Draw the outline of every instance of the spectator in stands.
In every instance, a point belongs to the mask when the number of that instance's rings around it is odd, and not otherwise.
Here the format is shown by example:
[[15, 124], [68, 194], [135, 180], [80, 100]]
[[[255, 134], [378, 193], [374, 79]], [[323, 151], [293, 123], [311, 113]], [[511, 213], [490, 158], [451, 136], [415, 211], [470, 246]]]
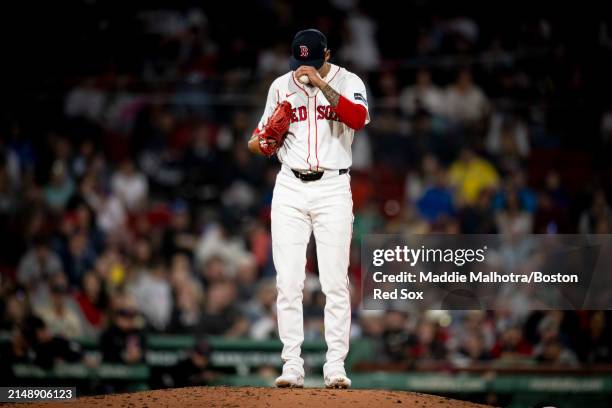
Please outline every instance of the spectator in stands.
[[577, 357], [573, 351], [562, 342], [561, 337], [560, 328], [561, 320], [559, 319], [560, 313], [553, 312], [546, 315], [540, 322], [538, 326], [538, 332], [541, 339], [534, 349], [534, 356], [538, 362], [559, 365], [568, 365], [573, 366], [578, 363]]
[[173, 309], [170, 323], [168, 330], [173, 333], [194, 333], [199, 322], [202, 303], [203, 290], [199, 281], [192, 276], [189, 258], [183, 254], [176, 254], [172, 260], [170, 280], [173, 292]]
[[380, 231], [384, 224], [384, 220], [378, 208], [377, 203], [373, 198], [367, 202], [359, 209], [355, 211], [355, 219], [353, 225], [355, 239], [359, 239], [364, 234], [371, 233], [375, 231]]
[[257, 268], [264, 271], [271, 261], [271, 238], [270, 233], [263, 222], [259, 221], [254, 223], [254, 225], [249, 229], [249, 233], [247, 245], [248, 245], [256, 263]]
[[30, 316], [24, 323], [21, 330], [23, 336], [28, 346], [28, 353], [33, 363], [43, 368], [50, 369], [58, 362], [77, 362], [82, 360], [82, 351], [80, 345], [74, 341], [69, 341], [58, 335], [53, 335], [51, 331], [47, 328], [43, 320], [35, 316]]
[[[80, 233], [85, 235], [87, 241], [86, 250], [87, 254], [96, 257], [105, 244], [105, 238], [96, 223], [95, 214], [92, 208], [87, 205], [87, 204], [80, 196], [72, 203], [73, 207], [70, 211], [65, 212], [61, 226], [62, 240], [61, 244], [64, 244], [72, 236]], [[61, 248], [57, 252], [67, 251], [69, 249]]]
[[506, 207], [506, 203], [509, 193], [518, 194], [521, 208], [531, 214], [535, 213], [537, 206], [537, 197], [535, 192], [527, 185], [526, 181], [527, 175], [522, 169], [515, 169], [504, 179], [502, 188], [496, 191], [493, 199], [492, 206], [495, 210], [502, 210]]
[[439, 116], [444, 114], [445, 104], [444, 94], [441, 89], [436, 86], [432, 81], [431, 72], [425, 68], [417, 70], [415, 84], [404, 89], [401, 93], [399, 98], [400, 108], [405, 115], [410, 117], [416, 114], [421, 108], [430, 114]]
[[203, 386], [208, 385], [210, 381], [214, 379], [216, 375], [210, 368], [210, 361], [212, 349], [208, 342], [204, 340], [200, 340], [193, 349], [189, 351], [188, 356], [177, 363], [168, 369], [167, 373], [161, 375], [164, 387], [174, 387]]
[[569, 199], [561, 183], [561, 178], [558, 172], [552, 170], [547, 173], [545, 180], [545, 188], [540, 193], [538, 197], [538, 206], [534, 218], [534, 233], [568, 233], [573, 231], [569, 222]]
[[56, 161], [51, 168], [51, 175], [50, 180], [45, 189], [45, 200], [50, 209], [58, 212], [64, 209], [66, 204], [73, 194], [75, 190], [74, 183], [69, 173], [65, 163], [60, 161]]
[[524, 211], [521, 205], [518, 194], [515, 192], [510, 192], [507, 196], [505, 209], [498, 213], [496, 217], [496, 221], [497, 229], [500, 234], [508, 236], [519, 237], [524, 236], [532, 232], [533, 226], [533, 218], [528, 212]]
[[173, 288], [175, 290], [182, 287], [189, 287], [193, 289], [194, 293], [200, 296], [203, 289], [199, 281], [192, 273], [190, 260], [188, 256], [184, 254], [177, 254], [172, 258], [170, 274], [170, 281]]
[[486, 140], [486, 148], [489, 154], [497, 158], [503, 172], [507, 172], [517, 168], [528, 157], [530, 150], [530, 146], [527, 127], [524, 121], [516, 114], [504, 114], [499, 111], [492, 115]]
[[255, 258], [249, 254], [244, 257], [238, 264], [237, 267], [236, 276], [235, 276], [238, 289], [238, 298], [241, 304], [249, 302], [255, 295], [258, 276], [258, 270], [255, 262]]
[[442, 219], [455, 216], [456, 212], [454, 207], [452, 191], [448, 185], [448, 176], [446, 171], [443, 167], [439, 166], [436, 171], [433, 184], [427, 187], [423, 194], [417, 201], [417, 207], [422, 217], [431, 223], [435, 223]]
[[104, 109], [104, 105], [106, 101], [106, 96], [102, 89], [96, 85], [96, 77], [88, 77], [83, 80], [67, 94], [65, 101], [64, 112], [67, 117], [83, 117], [95, 121], [100, 119]]
[[84, 332], [91, 336], [98, 336], [105, 322], [105, 312], [108, 302], [106, 291], [99, 276], [92, 269], [83, 275], [81, 286], [81, 290], [75, 294], [75, 299], [80, 308], [81, 315], [83, 316], [83, 326]]
[[459, 71], [456, 82], [447, 88], [445, 100], [445, 113], [452, 119], [463, 124], [470, 126], [476, 126], [481, 125], [483, 120], [489, 112], [489, 103], [487, 98], [483, 91], [473, 81], [472, 74], [470, 70], [466, 68]]
[[516, 360], [525, 359], [531, 356], [533, 349], [532, 345], [530, 344], [524, 339], [521, 328], [516, 326], [512, 326], [503, 331], [499, 336], [491, 351], [491, 356], [496, 359], [511, 360]]
[[21, 329], [17, 326], [11, 331], [10, 340], [7, 342], [0, 342], [0, 377], [3, 385], [17, 384], [13, 368], [13, 364], [25, 364], [30, 363], [30, 356], [28, 351], [29, 345]]
[[409, 340], [409, 357], [423, 361], [441, 360], [447, 356], [446, 340], [445, 336], [438, 323], [430, 319], [422, 318], [422, 320], [418, 323], [414, 333]]
[[495, 321], [492, 320], [490, 315], [480, 310], [471, 310], [467, 311], [455, 311], [451, 313], [455, 316], [452, 320], [453, 324], [450, 329], [453, 350], [466, 342], [466, 338], [475, 333], [480, 335], [484, 345], [485, 349], [490, 350], [494, 344], [496, 333], [494, 325]]
[[476, 202], [482, 190], [487, 189], [495, 189], [499, 184], [499, 177], [496, 169], [491, 163], [477, 154], [473, 149], [466, 147], [461, 150], [459, 158], [452, 163], [449, 172], [450, 183], [456, 190], [456, 200], [459, 206], [472, 205]]
[[359, 71], [370, 71], [379, 67], [380, 58], [378, 46], [375, 36], [376, 36], [377, 24], [373, 19], [361, 10], [356, 10], [350, 13], [345, 23], [345, 37], [342, 42], [342, 46], [338, 51], [339, 57], [353, 68]]
[[174, 296], [173, 307], [170, 323], [167, 330], [172, 333], [193, 333], [196, 329], [200, 321], [202, 299], [201, 291], [197, 283], [191, 284], [186, 282], [174, 286]]
[[131, 248], [131, 275], [129, 278], [136, 281], [141, 275], [149, 273], [153, 263], [152, 259], [153, 255], [152, 243], [145, 237], [141, 237], [136, 240]]
[[407, 349], [411, 339], [411, 335], [408, 329], [408, 317], [406, 313], [391, 310], [386, 313], [384, 317], [384, 322], [385, 328], [382, 334], [382, 339], [385, 357], [390, 361], [407, 361], [411, 357], [408, 352]]
[[264, 76], [271, 76], [275, 77], [284, 74], [289, 63], [289, 56], [287, 52], [289, 45], [284, 42], [280, 41], [278, 43], [271, 47], [262, 50], [259, 54], [257, 66], [257, 71]]
[[359, 319], [360, 335], [365, 338], [375, 340], [380, 343], [379, 339], [381, 339], [385, 330], [385, 321], [384, 317], [385, 313], [384, 311], [374, 310], [361, 310], [359, 314]]
[[8, 141], [4, 137], [0, 137], [0, 174], [2, 174], [3, 192], [5, 199], [13, 196], [15, 191], [21, 186], [21, 177], [22, 179], [20, 157], [13, 147], [9, 145]]
[[101, 229], [108, 237], [114, 241], [127, 241], [127, 233], [126, 226], [128, 219], [128, 215], [120, 199], [112, 193], [102, 193], [97, 197], [98, 199], [94, 208], [97, 215], [97, 222]]
[[461, 228], [461, 232], [467, 234], [492, 234], [497, 232], [494, 212], [491, 205], [493, 193], [491, 190], [482, 190], [476, 203], [472, 206], [464, 207], [461, 212], [460, 216]]
[[136, 169], [134, 162], [129, 158], [123, 160], [118, 170], [113, 176], [111, 182], [113, 192], [124, 204], [128, 211], [135, 212], [143, 208], [148, 195], [148, 181], [146, 177]]
[[138, 311], [135, 299], [129, 295], [124, 293], [120, 293], [111, 297], [111, 322], [109, 327], [101, 334], [100, 341], [100, 346], [102, 353], [103, 361], [109, 363], [137, 364], [144, 361], [146, 348], [143, 330], [144, 322]]
[[491, 356], [486, 347], [482, 334], [476, 332], [472, 332], [463, 338], [456, 353], [455, 353], [450, 357], [455, 364], [462, 365], [467, 365], [490, 360]]
[[49, 293], [48, 300], [38, 304], [35, 308], [35, 314], [41, 318], [52, 335], [61, 335], [67, 338], [74, 338], [83, 335], [83, 330], [78, 313], [78, 308], [70, 295], [67, 278], [62, 274], [58, 274], [53, 277], [49, 283]]
[[62, 266], [60, 258], [50, 249], [46, 237], [40, 235], [35, 238], [32, 247], [20, 260], [17, 272], [17, 282], [24, 286], [34, 294], [52, 276], [62, 273]]
[[12, 169], [10, 167], [16, 165], [8, 162], [11, 158], [9, 153], [5, 153], [3, 147], [1, 138], [0, 141], [0, 228], [7, 224], [7, 218], [14, 215], [18, 207], [18, 201], [15, 193], [17, 189], [17, 185], [18, 179], [14, 175], [15, 173], [19, 175], [18, 171], [11, 174]]
[[612, 363], [612, 329], [609, 323], [612, 314], [608, 311], [592, 311], [588, 319], [588, 325], [584, 331], [580, 334], [578, 353], [581, 361], [591, 364], [598, 364], [596, 363], [608, 364]]
[[80, 143], [78, 151], [73, 159], [71, 171], [77, 178], [81, 178], [92, 164], [95, 158], [96, 149], [93, 139], [85, 139]]
[[201, 316], [197, 331], [200, 336], [215, 335], [222, 335], [230, 337], [234, 337], [244, 335], [248, 330], [248, 321], [243, 317], [235, 304], [237, 287], [234, 282], [228, 280], [214, 283], [208, 289], [204, 307]]
[[11, 291], [5, 290], [2, 294], [3, 298], [0, 302], [2, 314], [2, 322], [0, 326], [1, 330], [9, 331], [22, 324], [25, 319], [31, 314], [31, 308], [28, 293], [24, 288], [16, 288]]
[[162, 261], [158, 261], [153, 264], [151, 268], [145, 271], [141, 271], [135, 279], [129, 283], [127, 289], [130, 294], [134, 296], [138, 306], [138, 310], [142, 313], [149, 325], [156, 331], [162, 331], [167, 327], [170, 322], [173, 305], [172, 302], [172, 292], [166, 268]]
[[598, 189], [593, 195], [592, 202], [589, 208], [583, 211], [579, 220], [579, 232], [583, 234], [604, 233], [610, 233], [612, 230], [612, 208], [609, 204], [605, 193], [603, 189]]
[[244, 311], [245, 315], [251, 320], [250, 337], [257, 339], [268, 339], [275, 337], [277, 330], [277, 323], [275, 307], [276, 307], [276, 296], [277, 292], [274, 280], [263, 280], [258, 284], [257, 291], [254, 299], [248, 303]]
[[92, 269], [95, 263], [96, 255], [88, 235], [83, 232], [78, 232], [66, 238], [69, 240], [61, 250], [61, 254], [64, 266], [64, 270], [68, 277], [71, 286], [76, 287], [80, 284], [83, 276], [88, 270]]
[[205, 262], [201, 268], [200, 273], [200, 278], [203, 284], [207, 286], [212, 284], [216, 282], [224, 281], [231, 276], [228, 272], [226, 263], [218, 256], [213, 256]]
[[164, 230], [164, 234], [162, 238], [161, 249], [161, 254], [167, 259], [171, 259], [176, 253], [182, 253], [190, 255], [194, 249], [196, 244], [196, 236], [192, 233], [191, 224], [191, 218], [187, 204], [181, 200], [176, 200], [171, 207], [171, 222], [168, 228]]
[[406, 197], [409, 201], [416, 202], [416, 200], [424, 194], [426, 188], [435, 185], [438, 174], [442, 165], [438, 157], [430, 153], [422, 157], [420, 162], [420, 166], [417, 170], [409, 172], [406, 178]]
[[206, 264], [211, 258], [217, 258], [223, 262], [225, 270], [228, 276], [234, 276], [240, 263], [251, 255], [246, 251], [242, 238], [232, 233], [229, 224], [213, 223], [207, 227], [198, 241], [195, 250], [196, 261], [201, 265]]

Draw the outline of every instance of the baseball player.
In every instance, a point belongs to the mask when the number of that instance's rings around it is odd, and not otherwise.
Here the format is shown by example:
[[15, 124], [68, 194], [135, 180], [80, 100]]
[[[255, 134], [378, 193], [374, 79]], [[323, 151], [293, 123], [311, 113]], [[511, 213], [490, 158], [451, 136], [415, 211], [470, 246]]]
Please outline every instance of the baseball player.
[[312, 232], [315, 236], [321, 286], [326, 298], [324, 315], [325, 337], [328, 348], [323, 372], [326, 388], [348, 388], [352, 384], [345, 371], [344, 361], [348, 352], [351, 321], [348, 273], [349, 255], [353, 220], [349, 170], [351, 163], [351, 145], [355, 131], [369, 123], [366, 89], [361, 79], [346, 69], [330, 63], [326, 37], [318, 30], [308, 29], [297, 33], [292, 43], [291, 71], [277, 78], [270, 86], [263, 116], [249, 141], [249, 151], [269, 157], [276, 154], [282, 165], [277, 177], [272, 199], [271, 220], [273, 259], [277, 273], [277, 309], [279, 336], [283, 344], [282, 357], [284, 364], [282, 375], [274, 381], [277, 387], [304, 387], [304, 372], [301, 345], [304, 339], [303, 326], [302, 293], [305, 279], [306, 249]]

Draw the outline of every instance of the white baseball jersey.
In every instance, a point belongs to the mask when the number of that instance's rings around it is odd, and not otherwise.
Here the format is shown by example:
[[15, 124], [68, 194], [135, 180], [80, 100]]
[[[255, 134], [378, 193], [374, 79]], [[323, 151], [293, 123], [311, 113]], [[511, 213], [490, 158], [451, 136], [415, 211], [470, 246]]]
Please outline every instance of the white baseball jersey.
[[[343, 123], [332, 110], [331, 106], [319, 88], [304, 85], [298, 82], [291, 71], [276, 79], [270, 86], [265, 109], [258, 127], [260, 130], [279, 102], [286, 100], [291, 103], [293, 114], [288, 134], [282, 146], [277, 153], [279, 161], [294, 170], [337, 170], [351, 167], [352, 161], [351, 146], [355, 131]], [[351, 101], [362, 105], [368, 110], [366, 88], [362, 80], [356, 74], [331, 63], [330, 69], [324, 80], [341, 95]], [[370, 122], [369, 113], [366, 114], [366, 124]]]

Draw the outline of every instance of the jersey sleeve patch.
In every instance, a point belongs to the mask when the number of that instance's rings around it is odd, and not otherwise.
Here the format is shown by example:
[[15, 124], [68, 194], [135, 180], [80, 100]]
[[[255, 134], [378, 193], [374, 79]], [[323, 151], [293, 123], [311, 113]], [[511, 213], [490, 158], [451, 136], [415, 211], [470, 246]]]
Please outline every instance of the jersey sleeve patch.
[[360, 101], [363, 102], [366, 106], [368, 105], [366, 100], [364, 96], [360, 93], [354, 93], [354, 98], [356, 101]]

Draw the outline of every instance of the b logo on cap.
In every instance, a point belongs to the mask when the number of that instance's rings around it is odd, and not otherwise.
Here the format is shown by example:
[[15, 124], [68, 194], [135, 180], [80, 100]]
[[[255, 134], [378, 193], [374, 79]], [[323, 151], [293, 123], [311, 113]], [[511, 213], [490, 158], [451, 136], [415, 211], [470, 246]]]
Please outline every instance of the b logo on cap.
[[300, 45], [300, 57], [308, 57], [309, 52], [308, 47], [304, 45]]

